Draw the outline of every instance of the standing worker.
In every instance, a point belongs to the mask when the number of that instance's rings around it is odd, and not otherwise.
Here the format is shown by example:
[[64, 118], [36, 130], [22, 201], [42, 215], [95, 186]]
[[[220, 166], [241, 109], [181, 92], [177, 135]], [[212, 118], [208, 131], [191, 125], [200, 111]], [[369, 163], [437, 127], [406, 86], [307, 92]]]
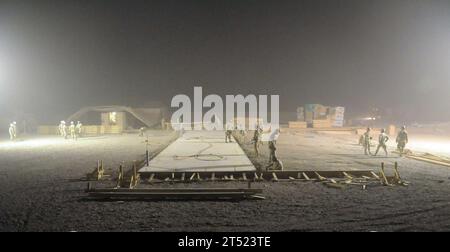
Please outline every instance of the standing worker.
[[59, 127], [59, 129], [60, 135], [66, 139], [67, 139], [67, 127], [65, 121], [61, 121]]
[[77, 138], [80, 137], [81, 137], [82, 133], [82, 126], [83, 126], [81, 122], [79, 120], [76, 125], [76, 132]]
[[164, 116], [161, 120], [161, 128], [162, 130], [166, 130], [166, 122]]
[[396, 140], [397, 144], [397, 148], [400, 154], [400, 156], [402, 156], [406, 145], [408, 142], [408, 134], [406, 130], [406, 126], [402, 126], [402, 127], [400, 131], [397, 136]]
[[142, 137], [143, 137], [146, 129], [145, 127], [141, 127], [140, 129], [139, 127], [139, 136]]
[[17, 125], [16, 121], [13, 121], [12, 125], [13, 123], [14, 138], [15, 140], [17, 137], [18, 132], [17, 129]]
[[60, 124], [58, 126], [58, 131], [60, 136], [62, 136], [63, 135], [62, 130], [63, 121], [60, 121]]
[[77, 140], [76, 130], [75, 125], [73, 121], [71, 121], [71, 124], [69, 128], [70, 135], [73, 140]]
[[230, 123], [227, 123], [226, 127], [225, 136], [225, 143], [232, 142], [232, 137], [233, 127], [232, 122], [228, 122]]
[[259, 147], [261, 131], [262, 131], [259, 125], [260, 124], [257, 124], [255, 130], [254, 135], [252, 141], [254, 145], [255, 155], [257, 158], [259, 155]]
[[240, 130], [240, 135], [243, 137], [245, 137], [246, 133], [245, 126], [244, 128], [241, 124], [239, 128], [240, 128], [239, 132]]
[[11, 123], [10, 122], [9, 130], [10, 140], [14, 141], [16, 139], [17, 135], [16, 127], [15, 122]]
[[376, 151], [374, 155], [376, 156], [377, 155], [380, 148], [383, 148], [384, 152], [385, 150], [385, 155], [388, 156], [387, 148], [386, 144], [389, 139], [388, 135], [385, 133], [385, 129], [381, 129], [381, 132], [378, 139], [378, 145]]
[[370, 143], [371, 139], [370, 134], [370, 128], [368, 127], [366, 131], [363, 135], [363, 141], [364, 153], [365, 155], [369, 155], [371, 154], [370, 149]]

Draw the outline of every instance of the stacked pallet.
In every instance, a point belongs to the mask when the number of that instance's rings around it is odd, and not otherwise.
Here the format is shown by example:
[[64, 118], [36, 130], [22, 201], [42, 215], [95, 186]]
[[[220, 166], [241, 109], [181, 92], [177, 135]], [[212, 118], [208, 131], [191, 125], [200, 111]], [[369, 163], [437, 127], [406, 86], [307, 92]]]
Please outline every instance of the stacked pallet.
[[90, 125], [86, 126], [83, 126], [83, 133], [86, 135], [98, 135], [102, 134], [102, 126], [98, 125]]
[[103, 128], [103, 132], [101, 133], [106, 134], [121, 134], [123, 132], [123, 128], [121, 126], [117, 125], [111, 125], [109, 126], [102, 126]]
[[343, 107], [334, 107], [329, 109], [329, 114], [331, 119], [331, 123], [333, 127], [343, 127], [344, 125], [344, 118], [345, 108]]
[[59, 134], [58, 126], [54, 126], [42, 125], [40, 126], [38, 126], [37, 130], [38, 134], [43, 135], [55, 135]]
[[289, 121], [288, 126], [289, 128], [296, 129], [303, 129], [307, 128], [307, 123], [303, 121]]
[[313, 120], [313, 124], [312, 122], [313, 128], [329, 128], [333, 127], [331, 125], [331, 121], [327, 119], [328, 120]]

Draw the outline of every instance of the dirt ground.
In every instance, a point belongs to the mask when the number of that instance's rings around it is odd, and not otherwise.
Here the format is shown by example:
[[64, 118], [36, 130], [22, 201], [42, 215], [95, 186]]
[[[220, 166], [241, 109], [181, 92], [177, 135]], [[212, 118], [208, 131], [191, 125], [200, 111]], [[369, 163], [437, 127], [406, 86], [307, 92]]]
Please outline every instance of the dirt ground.
[[[363, 155], [361, 147], [356, 144], [358, 139], [356, 135], [283, 132], [277, 144], [279, 155], [287, 169], [308, 170], [326, 170], [379, 169], [380, 162], [384, 161], [389, 169], [395, 161], [399, 162], [400, 174], [411, 183], [408, 187], [369, 186], [365, 191], [360, 187], [352, 186], [342, 189], [333, 189], [316, 182], [267, 182], [255, 184], [256, 188], [263, 188], [266, 200], [229, 202], [223, 201], [190, 201], [106, 202], [88, 201], [84, 199], [86, 182], [79, 180], [93, 170], [98, 159], [104, 160], [108, 173], [113, 173], [121, 162], [143, 159], [145, 149], [144, 139], [134, 135], [111, 136], [84, 138], [76, 142], [53, 137], [33, 137], [13, 144], [4, 139], [0, 141], [0, 231], [450, 231], [450, 168], [398, 157], [393, 154], [388, 157], [368, 157]], [[174, 139], [169, 131], [150, 131], [150, 151], [155, 152]], [[268, 159], [267, 144], [262, 146], [262, 157], [252, 158], [252, 147], [246, 139], [243, 148], [257, 165], [263, 165]], [[239, 182], [218, 183], [206, 184], [182, 184], [177, 186], [245, 187]]]

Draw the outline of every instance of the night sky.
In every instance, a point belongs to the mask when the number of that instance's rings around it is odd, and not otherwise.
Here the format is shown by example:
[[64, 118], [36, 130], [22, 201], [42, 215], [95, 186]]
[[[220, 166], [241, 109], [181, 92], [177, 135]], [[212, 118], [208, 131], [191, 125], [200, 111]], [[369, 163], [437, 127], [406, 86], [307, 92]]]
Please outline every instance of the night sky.
[[158, 100], [169, 105], [173, 96], [180, 93], [192, 94], [194, 85], [204, 86], [204, 93], [229, 94], [279, 94], [281, 110], [294, 111], [297, 106], [307, 103], [346, 106], [348, 112], [357, 115], [374, 106], [390, 110], [402, 120], [433, 120], [450, 121], [450, 1], [380, 1], [316, 1], [251, 1], [247, 0], [197, 1], [182, 0], [176, 1], [0, 1], [0, 116], [7, 117], [19, 111], [31, 113], [42, 121], [66, 117], [83, 106], [121, 104], [133, 106], [144, 106]]

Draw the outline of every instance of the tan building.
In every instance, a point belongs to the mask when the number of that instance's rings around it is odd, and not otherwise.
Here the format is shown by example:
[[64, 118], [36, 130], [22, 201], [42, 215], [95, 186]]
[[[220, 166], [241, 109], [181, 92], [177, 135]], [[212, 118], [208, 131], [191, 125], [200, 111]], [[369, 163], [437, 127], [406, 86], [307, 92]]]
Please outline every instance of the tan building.
[[[115, 134], [120, 134], [126, 132], [132, 132], [142, 127], [151, 128], [156, 128], [160, 127], [162, 118], [166, 118], [168, 113], [168, 109], [164, 107], [144, 108], [134, 108], [123, 106], [97, 106], [93, 107], [86, 107], [81, 109], [66, 119], [66, 122], [70, 123], [72, 121], [76, 122], [81, 121], [83, 125], [83, 134], [90, 135]], [[46, 126], [44, 125], [38, 127], [38, 134], [57, 134], [57, 125]]]

